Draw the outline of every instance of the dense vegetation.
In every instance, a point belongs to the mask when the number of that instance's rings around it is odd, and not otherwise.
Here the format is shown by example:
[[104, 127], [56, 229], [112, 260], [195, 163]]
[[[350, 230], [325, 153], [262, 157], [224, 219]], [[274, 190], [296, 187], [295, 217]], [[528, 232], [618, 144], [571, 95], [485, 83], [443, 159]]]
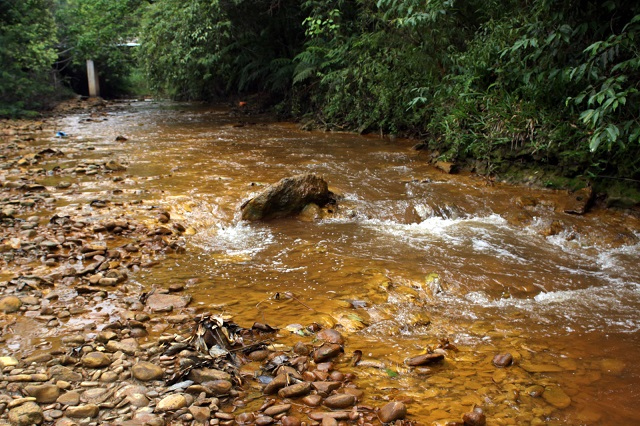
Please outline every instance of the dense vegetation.
[[[138, 69], [153, 91], [178, 99], [203, 99], [260, 93], [260, 98], [289, 116], [310, 118], [328, 128], [411, 135], [421, 139], [443, 159], [472, 162], [480, 173], [504, 172], [508, 167], [534, 164], [570, 177], [613, 177], [637, 182], [640, 178], [640, 4], [633, 0], [590, 1], [514, 0], [304, 0], [160, 0], [143, 2], [134, 0], [2, 0], [2, 45], [2, 73], [11, 77], [0, 80], [0, 103], [23, 109], [51, 78], [51, 66], [64, 60], [79, 68], [88, 53], [107, 67], [110, 77], [123, 79]], [[139, 70], [117, 44], [140, 37]], [[34, 53], [30, 57], [18, 47], [26, 43]], [[10, 67], [12, 57], [22, 62]]]

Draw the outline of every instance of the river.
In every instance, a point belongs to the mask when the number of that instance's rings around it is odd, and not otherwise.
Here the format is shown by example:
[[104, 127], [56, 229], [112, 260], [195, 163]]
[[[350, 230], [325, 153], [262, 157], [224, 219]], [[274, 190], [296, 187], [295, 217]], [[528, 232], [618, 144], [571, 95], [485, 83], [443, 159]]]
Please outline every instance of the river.
[[[624, 212], [595, 210], [581, 217], [561, 212], [565, 192], [507, 185], [471, 175], [447, 175], [430, 166], [426, 154], [411, 149], [413, 142], [334, 132], [306, 132], [293, 124], [230, 113], [228, 109], [185, 104], [138, 102], [120, 111], [92, 118], [81, 114], [67, 116], [59, 125], [70, 137], [52, 141], [67, 153], [66, 164], [93, 158], [114, 158], [129, 165], [124, 179], [117, 182], [86, 176], [75, 193], [58, 197], [71, 210], [97, 198], [161, 206], [188, 228], [185, 254], [175, 254], [158, 266], [131, 276], [132, 281], [148, 288], [186, 281], [197, 309], [223, 312], [244, 326], [258, 320], [283, 329], [296, 330], [295, 324], [333, 324], [347, 336], [346, 353], [360, 349], [372, 367], [354, 369], [367, 401], [374, 404], [393, 395], [407, 400], [411, 419], [430, 425], [456, 420], [475, 406], [483, 407], [490, 424], [638, 424], [640, 420], [640, 330], [640, 220]], [[336, 212], [321, 220], [281, 219], [258, 224], [239, 221], [239, 205], [265, 185], [304, 171], [321, 175], [342, 198]], [[442, 366], [413, 371], [404, 365], [404, 359], [447, 341], [455, 346]], [[492, 366], [493, 355], [509, 352], [515, 365], [502, 369]], [[125, 142], [113, 142], [118, 134], [129, 138]]]

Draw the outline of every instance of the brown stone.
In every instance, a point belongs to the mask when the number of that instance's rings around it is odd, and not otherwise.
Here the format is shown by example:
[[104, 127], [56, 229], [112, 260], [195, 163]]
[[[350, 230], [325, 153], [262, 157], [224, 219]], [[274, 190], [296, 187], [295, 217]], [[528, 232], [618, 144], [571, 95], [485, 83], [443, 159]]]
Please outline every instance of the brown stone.
[[337, 344], [341, 345], [344, 344], [344, 337], [337, 331], [333, 329], [324, 329], [317, 333], [317, 338], [322, 340], [328, 343]]
[[91, 352], [87, 354], [82, 358], [82, 363], [85, 367], [92, 368], [102, 368], [107, 366], [111, 364], [110, 358], [105, 354], [101, 352]]
[[444, 355], [440, 353], [434, 353], [430, 354], [424, 354], [413, 357], [405, 360], [405, 364], [412, 367], [433, 364], [444, 360]]
[[383, 423], [387, 423], [392, 422], [398, 420], [404, 419], [407, 413], [406, 406], [402, 402], [394, 401], [389, 403], [384, 406], [379, 410], [378, 415], [379, 420]]
[[301, 425], [301, 421], [297, 417], [291, 416], [286, 416], [281, 419], [281, 422], [282, 426], [299, 426]]
[[279, 374], [270, 382], [264, 387], [263, 392], [264, 394], [268, 395], [277, 393], [280, 389], [288, 385], [288, 377], [284, 374]]
[[190, 372], [188, 378], [193, 381], [197, 383], [208, 382], [218, 380], [231, 380], [231, 376], [227, 373], [223, 371], [215, 369], [207, 368], [203, 368], [199, 369], [195, 369]]
[[306, 405], [312, 407], [316, 407], [320, 405], [322, 401], [322, 397], [321, 396], [317, 394], [312, 394], [314, 395], [310, 395], [303, 397], [302, 402]]
[[340, 345], [336, 344], [329, 343], [325, 343], [313, 352], [313, 358], [316, 363], [320, 363], [328, 360], [337, 356], [342, 352], [342, 348]]
[[56, 401], [60, 395], [60, 390], [57, 386], [49, 384], [44, 384], [40, 385], [30, 385], [25, 387], [25, 391], [31, 396], [36, 397], [36, 402], [41, 403], [51, 403]]
[[16, 426], [28, 426], [43, 423], [44, 419], [43, 412], [40, 406], [34, 402], [26, 402], [19, 406], [11, 409], [8, 415], [11, 425]]
[[195, 420], [202, 423], [210, 419], [211, 415], [211, 410], [207, 407], [191, 406], [190, 408], [189, 406], [189, 411], [192, 415], [194, 419]]
[[311, 391], [311, 384], [307, 382], [298, 383], [293, 385], [284, 387], [278, 391], [278, 396], [281, 398], [293, 398], [303, 396], [307, 394]]
[[257, 196], [245, 202], [241, 207], [242, 219], [251, 221], [272, 219], [299, 213], [310, 203], [314, 203], [320, 206], [326, 205], [334, 200], [333, 195], [328, 189], [328, 184], [321, 178], [311, 174], [302, 174], [280, 180], [275, 184], [269, 186]]
[[12, 313], [16, 312], [20, 309], [22, 305], [22, 301], [18, 297], [14, 296], [7, 296], [0, 299], [0, 311], [7, 313]]
[[263, 413], [263, 414], [267, 416], [274, 417], [282, 413], [286, 412], [291, 408], [291, 404], [277, 404], [279, 405], [274, 405], [265, 409]]
[[312, 383], [313, 388], [317, 390], [321, 394], [328, 395], [333, 391], [339, 389], [341, 385], [341, 382], [331, 381], [316, 381]]
[[495, 355], [492, 361], [493, 365], [500, 368], [504, 368], [509, 366], [511, 365], [513, 361], [513, 356], [509, 353], [503, 353], [505, 354], [501, 354]]
[[144, 381], [148, 381], [160, 379], [164, 374], [164, 370], [160, 367], [148, 362], [142, 361], [133, 366], [131, 369], [133, 377], [139, 380]]
[[333, 409], [343, 409], [355, 405], [356, 401], [355, 396], [346, 394], [336, 394], [326, 398], [323, 404], [327, 407]]
[[88, 404], [72, 407], [68, 407], [65, 412], [66, 417], [76, 418], [97, 417], [99, 413], [99, 407], [94, 404]]
[[463, 420], [464, 426], [486, 426], [486, 418], [485, 414], [479, 411], [472, 411], [463, 415]]

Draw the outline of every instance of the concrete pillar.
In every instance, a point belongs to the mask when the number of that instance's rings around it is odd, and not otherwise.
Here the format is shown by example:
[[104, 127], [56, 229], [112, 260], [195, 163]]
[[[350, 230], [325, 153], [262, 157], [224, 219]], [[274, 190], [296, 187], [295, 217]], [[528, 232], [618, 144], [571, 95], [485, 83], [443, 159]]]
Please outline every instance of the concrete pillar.
[[89, 92], [89, 97], [96, 97], [100, 96], [99, 79], [92, 60], [88, 60], [86, 61]]

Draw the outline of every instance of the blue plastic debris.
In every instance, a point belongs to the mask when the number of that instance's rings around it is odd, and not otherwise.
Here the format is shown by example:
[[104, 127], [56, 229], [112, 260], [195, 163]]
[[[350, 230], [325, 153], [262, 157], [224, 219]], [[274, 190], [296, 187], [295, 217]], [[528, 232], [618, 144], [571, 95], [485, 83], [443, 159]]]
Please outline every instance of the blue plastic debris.
[[55, 135], [55, 136], [60, 138], [64, 138], [68, 136], [65, 132], [61, 131], [57, 131]]

